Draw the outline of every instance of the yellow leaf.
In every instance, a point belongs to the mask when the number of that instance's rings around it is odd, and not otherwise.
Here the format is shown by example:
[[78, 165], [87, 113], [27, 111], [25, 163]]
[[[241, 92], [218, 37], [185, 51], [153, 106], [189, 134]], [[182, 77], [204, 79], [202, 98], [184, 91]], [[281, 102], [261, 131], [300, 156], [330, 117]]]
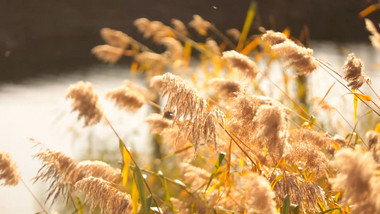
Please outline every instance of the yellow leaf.
[[190, 61], [192, 48], [191, 45], [191, 43], [187, 41], [186, 40], [184, 47], [184, 61], [187, 68], [188, 66]]
[[355, 96], [356, 92], [356, 90], [353, 90], [354, 96], [354, 125], [356, 122], [357, 116], [357, 112], [358, 100], [358, 96]]
[[364, 101], [372, 101], [372, 98], [370, 96], [357, 93], [354, 92], [353, 94]]
[[289, 38], [290, 34], [290, 29], [289, 28], [285, 28], [282, 33], [287, 37]]
[[255, 15], [256, 9], [256, 2], [254, 1], [252, 1], [248, 10], [246, 18], [244, 23], [242, 32], [236, 49], [238, 51], [242, 50], [250, 28]]
[[123, 148], [123, 164], [124, 162], [122, 172], [123, 182], [122, 182], [124, 187], [125, 186], [127, 185], [128, 177], [128, 173], [130, 162], [131, 159], [129, 154], [126, 148], [124, 146]]
[[257, 37], [249, 43], [241, 52], [242, 54], [247, 55], [255, 48], [258, 46], [261, 40], [261, 38], [259, 37]]
[[375, 130], [375, 132], [380, 132], [380, 123], [377, 123]]
[[244, 161], [241, 157], [240, 159], [240, 164], [242, 172], [244, 171]]
[[136, 182], [135, 181], [134, 179], [133, 181], [131, 194], [132, 204], [133, 214], [137, 214], [138, 208], [139, 193]]
[[363, 18], [365, 17], [376, 10], [380, 8], [380, 4], [373, 4], [371, 5], [360, 12], [359, 15], [362, 19]]

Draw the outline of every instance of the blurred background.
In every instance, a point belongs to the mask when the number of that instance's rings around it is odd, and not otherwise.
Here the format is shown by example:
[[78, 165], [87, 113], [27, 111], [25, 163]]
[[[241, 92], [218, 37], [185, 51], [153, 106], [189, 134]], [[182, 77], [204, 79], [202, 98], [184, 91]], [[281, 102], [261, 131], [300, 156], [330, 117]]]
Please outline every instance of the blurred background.
[[[114, 0], [110, 1], [96, 0], [87, 0], [77, 1], [71, 0], [61, 1], [35, 0], [23, 1], [0, 0], [0, 9], [0, 82], [16, 82], [29, 77], [33, 77], [43, 74], [54, 74], [72, 71], [76, 68], [84, 68], [89, 65], [100, 64], [90, 53], [91, 48], [102, 43], [99, 33], [100, 28], [107, 27], [120, 30], [141, 41], [140, 35], [134, 27], [133, 22], [136, 18], [145, 17], [151, 20], [159, 20], [170, 25], [170, 19], [177, 18], [188, 24], [194, 14], [199, 14], [205, 19], [215, 24], [222, 32], [233, 27], [241, 30], [250, 1], [250, 0], [233, 1], [229, 0], [194, 0], [190, 1], [182, 0], [163, 0], [159, 1], [145, 0]], [[308, 27], [312, 40], [342, 42], [368, 42], [368, 33], [365, 29], [364, 20], [358, 16], [359, 12], [377, 1], [371, 0], [257, 0], [257, 7], [258, 11], [251, 33], [257, 33], [258, 26], [279, 31], [289, 28], [294, 37], [298, 37], [303, 28]], [[380, 22], [380, 10], [372, 12], [368, 17], [375, 23]]]
[[[81, 80], [93, 82], [97, 91], [103, 96], [106, 90], [120, 85], [129, 75], [128, 59], [123, 59], [115, 65], [107, 65], [98, 60], [90, 52], [91, 48], [103, 43], [99, 33], [100, 29], [106, 27], [122, 31], [145, 44], [150, 41], [144, 40], [133, 25], [133, 21], [137, 18], [143, 17], [169, 24], [171, 18], [177, 18], [188, 24], [194, 14], [199, 14], [205, 19], [215, 24], [222, 32], [233, 27], [241, 30], [251, 0], [188, 0], [114, 0], [110, 1], [98, 0], [65, 1], [31, 0], [26, 1], [14, 0], [0, 0], [0, 151], [9, 152], [18, 164], [23, 178], [41, 200], [44, 201], [46, 187], [39, 184], [33, 184], [32, 180], [41, 164], [31, 157], [41, 149], [30, 142], [29, 138], [33, 138], [50, 148], [59, 150], [78, 159], [90, 159], [100, 153], [104, 159], [112, 159], [112, 152], [117, 148], [111, 131], [102, 124], [86, 129], [76, 119], [76, 114], [70, 113], [70, 103], [64, 98], [69, 85]], [[257, 13], [249, 34], [259, 33], [258, 27], [282, 31], [286, 28], [290, 29], [292, 36], [298, 38], [303, 31], [309, 32], [315, 55], [329, 62], [336, 68], [341, 69], [348, 52], [353, 52], [365, 62], [367, 72], [374, 80], [374, 87], [379, 78], [380, 55], [371, 45], [368, 39], [369, 34], [365, 28], [364, 20], [358, 15], [362, 10], [379, 1], [371, 0], [257, 0]], [[148, 128], [141, 118], [149, 110], [143, 109], [134, 115], [116, 110], [112, 105], [105, 104], [104, 108], [117, 129], [126, 136], [127, 143], [134, 146], [142, 152], [149, 152], [138, 146], [149, 140], [143, 137]], [[40, 210], [26, 189], [21, 184], [16, 187], [0, 187], [0, 213], [36, 213]], [[375, 23], [380, 23], [380, 10], [376, 10], [367, 16]], [[92, 150], [94, 144], [98, 151]]]

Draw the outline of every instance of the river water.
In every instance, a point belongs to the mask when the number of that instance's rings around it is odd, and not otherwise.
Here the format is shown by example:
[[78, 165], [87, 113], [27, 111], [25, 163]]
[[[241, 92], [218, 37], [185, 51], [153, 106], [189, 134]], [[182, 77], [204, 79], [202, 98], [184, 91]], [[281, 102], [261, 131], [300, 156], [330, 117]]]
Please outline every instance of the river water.
[[[96, 158], [92, 154], [103, 153], [102, 159], [111, 160], [116, 157], [109, 151], [118, 149], [117, 140], [109, 128], [104, 124], [99, 124], [93, 127], [87, 128], [82, 128], [82, 121], [76, 121], [76, 113], [70, 113], [70, 102], [64, 98], [69, 85], [81, 80], [93, 82], [95, 89], [100, 95], [101, 102], [105, 111], [111, 122], [129, 145], [133, 145], [138, 152], [149, 153], [149, 148], [145, 146], [149, 140], [144, 134], [149, 130], [142, 117], [148, 113], [149, 108], [143, 108], [135, 114], [130, 114], [116, 109], [110, 102], [103, 99], [105, 92], [122, 84], [123, 80], [130, 78], [126, 67], [99, 65], [65, 75], [54, 76], [46, 76], [27, 80], [19, 84], [6, 84], [0, 85], [0, 151], [9, 152], [18, 165], [24, 180], [41, 201], [44, 201], [46, 186], [39, 183], [33, 185], [32, 180], [41, 166], [41, 162], [31, 157], [43, 148], [37, 146], [28, 139], [32, 138], [51, 149], [58, 150], [77, 159], [90, 158]], [[312, 43], [315, 56], [324, 59], [340, 71], [348, 52], [353, 52], [365, 62], [367, 74], [372, 77], [374, 87], [380, 90], [380, 53], [375, 51], [368, 43], [339, 45], [326, 42]], [[22, 184], [15, 187], [6, 187], [0, 186], [0, 213], [35, 213], [41, 210]], [[319, 69], [311, 75], [313, 80], [309, 82], [313, 96], [323, 96], [335, 80]], [[352, 105], [345, 91], [341, 88], [342, 93], [336, 97], [329, 95], [329, 101], [338, 105]], [[378, 122], [380, 118], [375, 118]]]

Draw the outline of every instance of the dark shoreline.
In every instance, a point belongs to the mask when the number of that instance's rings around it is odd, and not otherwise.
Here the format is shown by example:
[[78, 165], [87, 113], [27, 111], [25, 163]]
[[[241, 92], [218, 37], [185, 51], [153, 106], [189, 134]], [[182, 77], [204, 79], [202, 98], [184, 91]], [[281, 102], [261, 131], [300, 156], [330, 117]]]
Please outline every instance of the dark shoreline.
[[[144, 41], [133, 25], [133, 20], [140, 17], [146, 17], [152, 20], [160, 20], [169, 25], [171, 18], [178, 18], [186, 23], [191, 20], [193, 14], [199, 14], [204, 18], [212, 22], [222, 31], [232, 27], [241, 28], [250, 0], [233, 1], [229, 0], [213, 0], [209, 1], [199, 0], [188, 1], [184, 0], [171, 1], [167, 0], [156, 1], [152, 0], [116, 0], [110, 1], [90, 0], [76, 1], [72, 0], [60, 1], [38, 1], [0, 0], [0, 12], [3, 16], [0, 23], [0, 82], [14, 82], [41, 74], [56, 74], [100, 63], [90, 52], [92, 47], [103, 43], [99, 35], [99, 30], [104, 27], [108, 27], [121, 30], [140, 41]], [[349, 42], [368, 41], [368, 34], [364, 26], [364, 20], [358, 17], [358, 13], [363, 9], [378, 1], [338, 0], [258, 0], [258, 14], [255, 20], [255, 27], [250, 31], [257, 34], [256, 27], [261, 25], [268, 29], [282, 30], [286, 27], [290, 28], [293, 36], [298, 37], [303, 26], [309, 26], [312, 40], [326, 40], [338, 42]], [[376, 11], [368, 17], [376, 23], [380, 22], [380, 11]]]

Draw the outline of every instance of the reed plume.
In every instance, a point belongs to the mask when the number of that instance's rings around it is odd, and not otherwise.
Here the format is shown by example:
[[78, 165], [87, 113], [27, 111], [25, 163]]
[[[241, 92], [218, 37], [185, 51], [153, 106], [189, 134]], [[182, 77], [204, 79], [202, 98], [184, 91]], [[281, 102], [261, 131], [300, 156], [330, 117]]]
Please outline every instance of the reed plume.
[[10, 153], [1, 152], [0, 150], [0, 180], [3, 179], [4, 181], [4, 183], [0, 185], [9, 186], [15, 186], [19, 183], [21, 175], [19, 173], [17, 164], [12, 160], [9, 154]]
[[262, 140], [266, 146], [270, 155], [273, 156], [273, 160], [277, 160], [282, 157], [284, 151], [287, 144], [288, 133], [287, 126], [287, 121], [285, 113], [279, 106], [262, 105], [258, 108], [256, 116], [254, 117], [253, 122], [257, 127], [257, 132], [252, 140]]
[[309, 179], [316, 180], [326, 175], [328, 168], [328, 160], [325, 154], [317, 146], [301, 141], [291, 143], [291, 148], [290, 152], [286, 156], [286, 161], [291, 164], [296, 166], [301, 169], [305, 172], [310, 173], [314, 176]]
[[92, 83], [80, 81], [80, 82], [70, 86], [66, 95], [66, 98], [72, 99], [72, 107], [73, 111], [79, 111], [78, 120], [84, 117], [85, 126], [95, 125], [100, 122], [103, 117], [103, 111], [98, 103], [98, 96], [94, 91]]
[[99, 59], [105, 62], [113, 64], [117, 62], [123, 55], [124, 54], [124, 50], [123, 49], [119, 47], [115, 47], [110, 45], [99, 45], [92, 48], [91, 53], [93, 54]]
[[314, 145], [321, 149], [328, 149], [331, 145], [333, 141], [334, 140], [330, 138], [323, 133], [319, 132], [309, 128], [298, 128], [300, 129], [295, 129], [292, 133], [292, 138], [296, 139], [297, 142], [301, 142], [309, 144]]
[[170, 202], [174, 205], [173, 206], [178, 213], [185, 214], [191, 214], [190, 208], [188, 207], [188, 203], [186, 203], [182, 200], [175, 198], [171, 197], [173, 198], [170, 198]]
[[313, 72], [318, 67], [318, 63], [314, 57], [313, 56], [313, 50], [309, 48], [302, 47], [293, 42], [289, 40], [284, 41], [284, 42], [276, 44], [272, 46], [272, 50], [277, 54], [282, 57], [282, 59], [286, 62], [285, 67], [287, 68], [292, 67], [296, 69], [304, 74], [309, 74]]
[[131, 213], [132, 209], [131, 200], [130, 195], [127, 194], [119, 190], [110, 182], [106, 181], [101, 178], [91, 177], [87, 177], [77, 182], [74, 187], [76, 191], [86, 193], [85, 202], [86, 204], [90, 204], [90, 211], [91, 213], [100, 203], [101, 213]]
[[375, 188], [374, 187], [372, 182], [375, 177], [376, 164], [372, 158], [370, 153], [364, 153], [361, 151], [357, 151], [346, 148], [337, 152], [334, 159], [330, 164], [339, 171], [336, 177], [329, 180], [333, 188], [343, 190], [343, 202], [352, 205], [351, 213], [357, 213], [361, 214], [368, 213], [376, 213], [380, 211], [380, 207], [376, 207], [376, 198], [371, 197]]
[[380, 36], [379, 32], [378, 32], [376, 27], [373, 23], [373, 22], [368, 19], [365, 19], [365, 22], [367, 30], [373, 35], [369, 36], [369, 40], [371, 41], [373, 47], [374, 47], [379, 50], [380, 50]]
[[307, 181], [301, 176], [295, 173], [291, 173], [287, 171], [281, 173], [281, 170], [277, 169], [272, 174], [269, 179], [269, 182], [273, 182], [273, 180], [282, 174], [283, 178], [279, 180], [275, 185], [273, 189], [275, 193], [276, 197], [276, 201], [280, 201], [284, 199], [288, 194], [290, 197], [290, 202], [299, 206], [300, 210], [300, 213], [319, 213], [320, 209], [319, 204], [327, 205], [325, 198], [325, 193], [323, 189], [316, 183], [312, 181]]
[[184, 180], [184, 182], [191, 184], [191, 186], [195, 189], [200, 189], [200, 188], [205, 186], [211, 175], [209, 172], [204, 169], [197, 167], [189, 163], [181, 163], [180, 167], [183, 174]]
[[102, 37], [105, 41], [107, 43], [112, 46], [117, 47], [124, 49], [131, 43], [131, 38], [126, 34], [120, 31], [115, 30], [108, 28], [102, 28], [100, 32]]
[[199, 15], [195, 14], [197, 15], [193, 15], [193, 20], [189, 22], [189, 26], [193, 28], [201, 35], [207, 35], [207, 32], [210, 27], [211, 27], [211, 23], [205, 20]]
[[205, 45], [206, 43], [207, 50], [211, 52], [213, 54], [217, 56], [221, 56], [220, 48], [219, 47], [216, 41], [212, 39], [207, 39]]
[[287, 36], [280, 32], [275, 32], [271, 30], [267, 31], [263, 34], [261, 38], [263, 39], [261, 40], [268, 42], [271, 46], [282, 43], [289, 40], [288, 39]]
[[238, 41], [240, 39], [241, 33], [238, 29], [234, 28], [230, 28], [232, 29], [228, 29], [226, 32], [227, 36], [228, 35], [236, 41]]
[[60, 194], [68, 196], [68, 195], [72, 190], [74, 184], [78, 181], [86, 177], [91, 176], [99, 177], [108, 181], [112, 182], [116, 182], [120, 179], [121, 173], [119, 169], [115, 169], [107, 164], [100, 161], [83, 161], [79, 163], [70, 157], [60, 152], [50, 150], [46, 148], [46, 151], [38, 153], [38, 154], [34, 156], [44, 162], [34, 179], [34, 182], [41, 181], [46, 182], [50, 181], [51, 183], [48, 190], [48, 195], [46, 200], [49, 200], [52, 196], [52, 204]]
[[38, 153], [35, 157], [43, 161], [43, 165], [39, 170], [35, 178], [34, 177], [34, 182], [40, 181], [47, 182], [50, 180], [51, 184], [49, 185], [48, 194], [46, 201], [52, 197], [52, 204], [57, 199], [60, 194], [68, 196], [71, 186], [76, 182], [74, 182], [79, 176], [80, 172], [76, 170], [77, 165], [77, 161], [64, 154], [60, 152], [52, 151], [48, 149], [44, 152]]
[[160, 74], [160, 76], [153, 76], [150, 80], [149, 86], [152, 88], [154, 88], [157, 92], [161, 92], [163, 82], [163, 78]]
[[222, 53], [223, 55], [223, 59], [225, 59], [228, 65], [233, 68], [239, 71], [250, 78], [254, 79], [259, 72], [258, 67], [257, 69], [256, 63], [249, 59], [248, 57], [233, 50], [229, 51], [226, 51]]
[[380, 163], [380, 133], [372, 130], [371, 130], [366, 133], [366, 137], [368, 140], [368, 148], [371, 153], [372, 151], [373, 159], [378, 163]]
[[146, 118], [145, 121], [150, 125], [152, 134], [159, 134], [165, 129], [171, 126], [171, 123], [172, 121], [162, 116], [161, 114], [153, 113]]
[[270, 184], [266, 178], [260, 175], [254, 173], [250, 173], [250, 174], [244, 177], [244, 183], [242, 183], [243, 188], [246, 189], [247, 194], [245, 202], [245, 208], [247, 211], [247, 213], [269, 214], [273, 214], [277, 213], [276, 208], [276, 202], [274, 201], [275, 195], [272, 191]]
[[93, 161], [88, 160], [86, 161], [80, 161], [77, 165], [76, 169], [80, 172], [79, 176], [75, 179], [75, 183], [83, 178], [91, 176], [99, 178], [101, 178], [106, 181], [114, 183], [117, 183], [121, 178], [121, 170], [116, 168], [114, 168], [108, 164], [104, 162], [95, 160]]
[[173, 35], [171, 28], [163, 24], [162, 22], [158, 21], [151, 21], [145, 18], [139, 18], [134, 21], [134, 24], [138, 29], [141, 33], [143, 33], [144, 38], [150, 38], [152, 37], [154, 41], [158, 41], [163, 38]]
[[151, 52], [144, 52], [137, 54], [134, 59], [136, 60], [135, 61], [139, 63], [142, 69], [152, 71], [155, 75], [162, 73], [165, 69], [168, 63], [167, 57], [164, 55]]
[[361, 87], [365, 82], [370, 81], [370, 78], [364, 75], [364, 66], [362, 60], [356, 57], [354, 53], [350, 53], [348, 56], [343, 68], [344, 72], [344, 79], [349, 83], [348, 86], [349, 87], [353, 90], [355, 90]]
[[331, 105], [325, 100], [320, 97], [312, 97], [311, 100], [315, 105], [317, 107], [319, 107], [324, 110], [329, 111], [335, 110], [336, 108]]
[[188, 36], [188, 32], [186, 27], [184, 23], [181, 21], [177, 19], [172, 19], [171, 22], [174, 29], [174, 30], [182, 36], [186, 37]]
[[[162, 96], [168, 95], [168, 100], [164, 108], [163, 112], [174, 112], [173, 124], [183, 120], [181, 128], [187, 135], [191, 135], [195, 150], [201, 142], [216, 144], [216, 136], [215, 131], [217, 123], [217, 120], [223, 117], [221, 112], [217, 110], [208, 111], [207, 107], [207, 103], [205, 99], [200, 97], [195, 90], [187, 86], [181, 78], [170, 73], [167, 73], [161, 76], [162, 80], [161, 88]], [[156, 77], [155, 81], [157, 81]]]
[[[253, 96], [243, 91], [234, 98], [231, 101], [229, 116], [227, 119], [227, 127], [243, 141], [247, 143], [255, 153], [255, 155], [260, 155], [260, 151], [263, 151], [265, 146], [269, 150], [268, 157], [271, 159], [272, 163], [282, 156], [286, 150], [287, 144], [287, 122], [285, 109], [283, 108], [273, 100], [267, 97]], [[263, 157], [262, 161], [266, 161], [267, 157]]]
[[210, 85], [214, 88], [215, 92], [216, 95], [221, 98], [229, 98], [237, 96], [237, 94], [241, 91], [241, 87], [240, 84], [234, 81], [224, 79], [220, 78], [213, 78], [215, 79], [211, 79], [208, 83]]
[[166, 37], [159, 40], [159, 43], [163, 45], [167, 48], [166, 52], [170, 57], [173, 61], [180, 60], [184, 59], [183, 58], [184, 52], [182, 44], [177, 40], [171, 37]]
[[107, 98], [114, 101], [116, 105], [119, 109], [122, 109], [128, 111], [135, 112], [141, 108], [146, 102], [146, 100], [143, 94], [136, 88], [132, 86], [125, 85], [109, 91], [108, 91], [106, 95]]

